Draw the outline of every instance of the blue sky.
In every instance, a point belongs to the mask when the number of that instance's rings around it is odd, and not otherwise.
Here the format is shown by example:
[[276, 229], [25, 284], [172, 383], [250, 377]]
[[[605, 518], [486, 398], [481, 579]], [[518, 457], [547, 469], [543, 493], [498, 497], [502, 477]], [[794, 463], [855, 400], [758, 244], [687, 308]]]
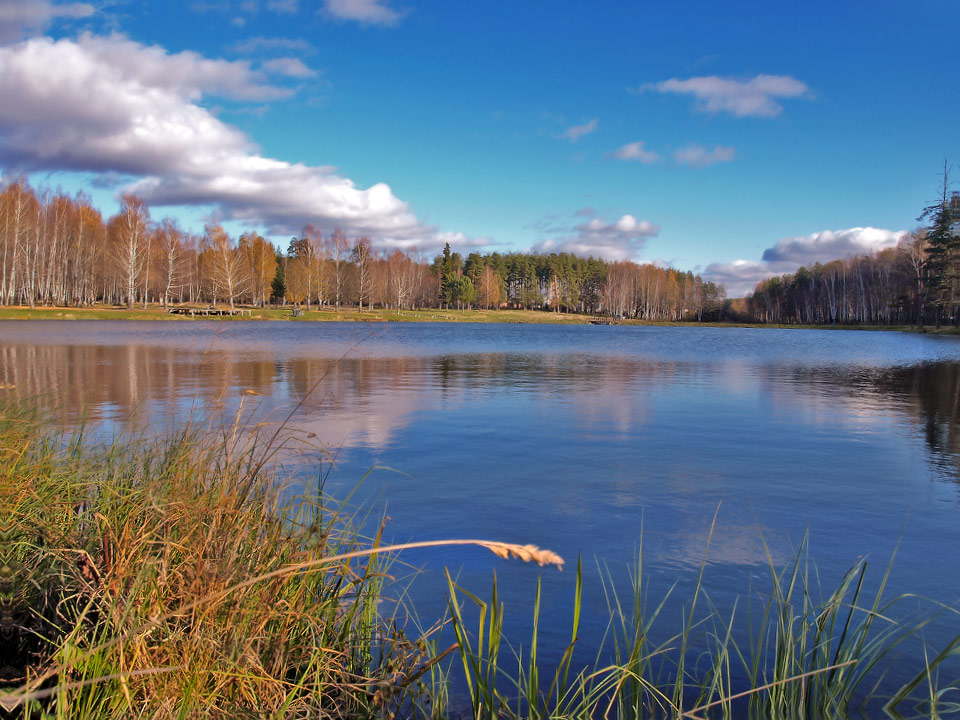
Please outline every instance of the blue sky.
[[372, 236], [376, 245], [419, 250], [429, 256], [448, 240], [455, 249], [561, 250], [666, 264], [702, 272], [738, 295], [766, 274], [896, 243], [935, 194], [944, 158], [956, 160], [959, 96], [954, 62], [960, 3], [944, 0], [782, 4], [759, 2], [425, 2], [390, 0], [208, 0], [204, 2], [0, 2], [0, 165], [8, 175], [25, 171], [40, 185], [92, 188], [96, 203], [109, 215], [120, 192], [133, 190], [150, 201], [154, 216], [175, 215], [191, 230], [217, 218], [235, 232], [252, 226], [282, 243], [307, 222]]

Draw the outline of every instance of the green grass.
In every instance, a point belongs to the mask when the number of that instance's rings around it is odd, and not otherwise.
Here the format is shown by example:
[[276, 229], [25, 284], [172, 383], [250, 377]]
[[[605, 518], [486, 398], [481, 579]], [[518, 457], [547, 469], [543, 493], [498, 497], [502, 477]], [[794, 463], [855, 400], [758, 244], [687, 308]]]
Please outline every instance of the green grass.
[[[20, 306], [12, 307], [0, 306], [0, 320], [39, 320], [46, 319], [167, 321], [192, 322], [204, 321], [231, 322], [245, 322], [266, 320], [300, 322], [458, 322], [524, 324], [587, 324], [591, 317], [587, 315], [536, 310], [490, 310], [476, 309], [464, 310], [431, 308], [418, 310], [383, 309], [331, 308], [304, 310], [300, 317], [293, 317], [290, 308], [248, 308], [252, 315], [245, 317], [194, 317], [170, 314], [159, 305], [149, 305], [146, 309], [139, 306], [131, 310], [118, 306], [99, 306], [91, 308], [30, 307]], [[686, 322], [648, 321], [627, 319], [618, 323], [622, 325], [662, 327], [740, 327], [765, 329], [820, 329], [911, 332], [951, 335], [960, 334], [960, 328], [945, 325], [939, 329], [929, 325], [921, 328], [910, 325], [802, 325], [729, 322]]]
[[[0, 407], [0, 615], [8, 667], [0, 698], [10, 717], [33, 718], [328, 718], [448, 717], [448, 688], [464, 686], [475, 718], [706, 717], [841, 717], [877, 691], [873, 682], [902, 659], [895, 654], [904, 642], [922, 643], [926, 660], [915, 660], [908, 680], [878, 699], [891, 712], [934, 717], [949, 712], [955, 682], [943, 673], [956, 666], [960, 635], [923, 644], [922, 632], [939, 614], [960, 617], [955, 608], [928, 603], [918, 612], [913, 596], [887, 597], [889, 565], [868, 597], [867, 562], [858, 560], [834, 588], [823, 590], [804, 546], [784, 568], [769, 560], [769, 590], [758, 611], [720, 613], [710, 600], [705, 559], [691, 597], [666, 596], [648, 604], [640, 549], [625, 593], [620, 574], [600, 566], [609, 621], [605, 637], [590, 639], [599, 652], [584, 658], [580, 636], [584, 574], [579, 562], [573, 577], [569, 642], [558, 664], [540, 658], [541, 588], [525, 608], [504, 608], [495, 583], [488, 601], [448, 577], [449, 614], [423, 625], [409, 619], [390, 576], [401, 551], [409, 547], [478, 544], [500, 556], [552, 564], [563, 561], [548, 551], [488, 541], [453, 539], [384, 547], [377, 518], [371, 538], [362, 535], [372, 518], [324, 495], [320, 486], [297, 497], [285, 492], [277, 463], [285, 449], [281, 436], [238, 419], [223, 429], [194, 424], [167, 438], [90, 443], [82, 433], [53, 432], [28, 403]], [[519, 644], [502, 633], [507, 611], [532, 614], [532, 635]], [[683, 608], [681, 627], [664, 627], [663, 611], [669, 604]]]
[[[595, 656], [583, 659], [577, 651], [582, 604], [583, 574], [578, 562], [570, 623], [571, 639], [558, 664], [542, 668], [538, 662], [539, 582], [532, 603], [532, 634], [521, 646], [509, 643], [503, 634], [505, 610], [494, 585], [489, 602], [457, 586], [448, 576], [451, 614], [475, 719], [566, 718], [848, 718], [864, 708], [891, 718], [935, 718], [960, 714], [958, 679], [941, 677], [941, 670], [957, 670], [960, 636], [938, 638], [930, 645], [921, 642], [924, 628], [943, 613], [957, 620], [958, 609], [927, 601], [918, 611], [914, 594], [888, 597], [885, 592], [893, 558], [881, 576], [878, 587], [869, 597], [865, 589], [867, 561], [857, 560], [834, 588], [823, 592], [812, 566], [805, 541], [789, 564], [778, 569], [768, 555], [771, 586], [758, 618], [735, 607], [725, 616], [714, 607], [705, 584], [706, 554], [691, 598], [678, 598], [673, 589], [651, 606], [646, 593], [640, 550], [626, 595], [618, 590], [619, 580], [606, 566], [600, 569], [610, 623]], [[907, 640], [923, 644], [924, 658], [906, 669], [898, 650]], [[670, 602], [683, 607], [681, 628], [664, 628], [661, 615]], [[894, 667], [910, 672], [908, 681], [880, 690], [884, 676]], [[474, 608], [475, 627], [466, 619], [465, 606]]]
[[19, 677], [2, 701], [23, 713], [61, 718], [160, 717], [315, 717], [334, 714], [371, 718], [400, 703], [417, 704], [425, 693], [417, 671], [430, 660], [428, 638], [408, 639], [394, 617], [378, 608], [389, 556], [368, 553], [380, 540], [360, 537], [353, 518], [340, 515], [337, 506], [318, 494], [280, 504], [275, 477], [268, 471], [273, 451], [263, 443], [221, 435], [211, 439], [190, 430], [163, 441], [136, 441], [99, 448], [85, 448], [81, 436], [48, 436], [23, 408], [7, 410], [0, 421], [0, 476], [4, 489], [4, 594], [16, 636]]
[[367, 309], [360, 311], [356, 308], [328, 308], [304, 310], [300, 317], [293, 317], [290, 308], [250, 308], [250, 317], [216, 317], [172, 315], [159, 306], [152, 305], [145, 308], [137, 307], [130, 310], [122, 307], [70, 308], [38, 307], [0, 307], [0, 319], [81, 319], [90, 320], [113, 319], [193, 322], [214, 320], [232, 322], [266, 320], [279, 320], [295, 322], [351, 321], [372, 322], [482, 322], [505, 323], [585, 323], [590, 319], [583, 315], [526, 310], [467, 310], [425, 309], [421, 310]]

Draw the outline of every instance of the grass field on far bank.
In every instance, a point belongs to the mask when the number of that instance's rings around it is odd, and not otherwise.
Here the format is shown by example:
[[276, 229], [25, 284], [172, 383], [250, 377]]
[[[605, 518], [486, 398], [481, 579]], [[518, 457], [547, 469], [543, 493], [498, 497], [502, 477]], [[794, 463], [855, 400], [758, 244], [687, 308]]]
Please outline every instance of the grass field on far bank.
[[[150, 305], [145, 308], [139, 306], [133, 309], [117, 306], [99, 306], [86, 308], [9, 306], [0, 308], [0, 320], [126, 320], [149, 321], [213, 321], [233, 322], [248, 321], [337, 322], [455, 322], [521, 324], [588, 324], [593, 317], [588, 315], [535, 310], [438, 309], [434, 308], [411, 310], [384, 309], [330, 308], [303, 310], [299, 317], [294, 317], [290, 307], [246, 308], [250, 315], [230, 317], [191, 316], [170, 314], [161, 305]], [[675, 327], [730, 327], [796, 329], [834, 329], [915, 332], [935, 334], [960, 334], [960, 328], [945, 326], [938, 329], [932, 326], [919, 327], [910, 325], [811, 325], [767, 324], [736, 322], [656, 322], [628, 319], [616, 322], [621, 325]]]
[[[376, 322], [490, 322], [513, 323], [587, 323], [591, 318], [584, 315], [527, 310], [464, 310], [431, 308], [418, 310], [374, 309], [340, 308], [302, 309], [300, 317], [294, 317], [291, 307], [243, 308], [250, 311], [248, 316], [221, 317], [199, 316], [193, 317], [168, 313], [161, 305], [151, 305], [145, 308], [139, 306], [133, 309], [114, 306], [100, 306], [88, 308], [36, 307], [16, 306], [0, 308], [0, 319], [53, 319], [171, 321], [260, 321], [265, 320], [303, 322], [357, 321]], [[219, 305], [217, 309], [227, 309], [226, 305]]]

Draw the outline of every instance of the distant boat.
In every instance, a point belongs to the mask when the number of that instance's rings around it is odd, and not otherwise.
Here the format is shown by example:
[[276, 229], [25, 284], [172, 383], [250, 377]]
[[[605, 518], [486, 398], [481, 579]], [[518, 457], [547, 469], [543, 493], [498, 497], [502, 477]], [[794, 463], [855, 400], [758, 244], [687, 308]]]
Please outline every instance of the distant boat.
[[613, 324], [613, 320], [610, 318], [597, 316], [590, 319], [588, 323], [595, 325], [609, 325]]

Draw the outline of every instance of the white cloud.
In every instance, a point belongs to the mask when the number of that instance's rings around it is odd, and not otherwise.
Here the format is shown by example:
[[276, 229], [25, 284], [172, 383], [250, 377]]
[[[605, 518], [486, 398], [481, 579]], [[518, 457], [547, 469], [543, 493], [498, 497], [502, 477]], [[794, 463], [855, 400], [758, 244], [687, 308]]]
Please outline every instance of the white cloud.
[[323, 11], [330, 16], [338, 19], [354, 21], [362, 24], [373, 25], [397, 25], [403, 14], [390, 7], [388, 0], [324, 0]]
[[764, 279], [783, 272], [790, 272], [790, 270], [777, 270], [767, 263], [745, 260], [737, 260], [727, 263], [712, 263], [706, 266], [701, 276], [705, 279], [724, 286], [728, 297], [742, 297], [752, 292], [757, 284]]
[[379, 246], [389, 251], [399, 249], [408, 252], [420, 252], [428, 254], [441, 250], [445, 244], [449, 243], [452, 248], [459, 251], [487, 248], [499, 244], [488, 237], [470, 237], [461, 232], [439, 231], [422, 237], [406, 238], [389, 238], [378, 243]]
[[300, 59], [289, 57], [283, 57], [266, 61], [262, 63], [262, 67], [266, 72], [274, 73], [296, 78], [304, 78], [315, 77], [318, 73], [305, 65]]
[[141, 195], [151, 206], [188, 205], [215, 206], [220, 216], [264, 227], [272, 234], [290, 236], [309, 222], [328, 230], [337, 225], [352, 235], [368, 234], [378, 242], [413, 241], [423, 247], [434, 239], [435, 229], [424, 226], [384, 182], [362, 189], [331, 167], [291, 163], [262, 156], [250, 138], [197, 103], [207, 95], [237, 98], [270, 98], [289, 93], [269, 85], [244, 61], [207, 60], [194, 53], [169, 54], [161, 48], [144, 46], [119, 36], [102, 38], [84, 35], [78, 41], [37, 39], [0, 49], [0, 163], [12, 170], [63, 170], [139, 177], [124, 189]]
[[781, 113], [783, 107], [776, 99], [802, 98], [811, 96], [810, 88], [804, 83], [790, 76], [758, 75], [750, 80], [740, 80], [715, 76], [695, 77], [684, 80], [676, 79], [642, 85], [639, 92], [651, 90], [662, 93], [692, 94], [697, 100], [695, 107], [698, 111], [710, 113], [726, 112], [738, 117], [751, 116], [772, 117]]
[[730, 162], [734, 159], [735, 151], [733, 147], [727, 146], [717, 146], [710, 150], [697, 144], [692, 144], [673, 153], [673, 157], [676, 163], [693, 167], [704, 167], [723, 162]]
[[199, 14], [205, 14], [211, 12], [226, 12], [230, 10], [230, 3], [225, 0], [216, 2], [207, 0], [197, 0], [189, 5], [189, 9], [193, 12]]
[[8, 42], [18, 40], [26, 36], [43, 31], [53, 21], [59, 19], [80, 19], [94, 15], [95, 9], [91, 4], [76, 2], [60, 4], [50, 2], [46, 0], [0, 0], [0, 42]]
[[659, 160], [659, 156], [656, 152], [645, 149], [643, 140], [626, 144], [614, 151], [607, 153], [607, 156], [615, 159], [635, 161], [647, 164], [655, 162]]
[[25, 81], [41, 79], [40, 68], [31, 68], [29, 63], [37, 63], [48, 75], [46, 93], [36, 91], [35, 95], [55, 102], [59, 93], [83, 94], [85, 88], [70, 89], [69, 83], [76, 80], [92, 83], [97, 92], [90, 99], [95, 105], [100, 97], [106, 99], [110, 91], [109, 83], [114, 82], [131, 92], [139, 89], [145, 96], [150, 92], [170, 92], [189, 101], [196, 101], [206, 94], [247, 101], [283, 99], [293, 94], [292, 90], [270, 84], [262, 73], [253, 70], [248, 61], [211, 60], [191, 51], [170, 54], [160, 46], [146, 46], [116, 34], [103, 37], [83, 33], [77, 41], [63, 40], [55, 42], [49, 38], [35, 39], [4, 50], [4, 75], [0, 81], [8, 83], [14, 88]]
[[[223, 0], [196, 0], [188, 6], [191, 11], [198, 14], [215, 13], [227, 13], [238, 11], [251, 19], [261, 11], [261, 0]], [[279, 14], [296, 14], [300, 9], [300, 0], [268, 0], [265, 4], [268, 11]], [[247, 21], [244, 17], [233, 17], [232, 23], [242, 25]], [[237, 23], [238, 19], [244, 22]]]
[[905, 231], [893, 231], [869, 227], [857, 227], [849, 229], [832, 231], [828, 230], [804, 236], [783, 238], [772, 247], [765, 250], [762, 257], [765, 262], [786, 262], [804, 265], [864, 254], [894, 247], [909, 233]]
[[532, 251], [541, 253], [566, 252], [585, 257], [593, 256], [611, 260], [635, 259], [648, 238], [658, 235], [660, 227], [649, 221], [638, 221], [633, 215], [625, 214], [611, 224], [596, 217], [573, 228], [575, 234], [564, 237], [546, 239], [534, 245]]
[[270, 0], [267, 5], [270, 10], [278, 13], [293, 14], [299, 11], [299, 0]]
[[303, 39], [299, 38], [269, 37], [258, 36], [238, 43], [233, 46], [233, 50], [239, 53], [250, 54], [264, 51], [268, 52], [278, 50], [289, 52], [311, 53], [315, 51], [310, 43]]
[[730, 296], [742, 296], [752, 291], [758, 282], [771, 276], [794, 272], [801, 266], [809, 267], [818, 262], [824, 263], [894, 247], [909, 233], [905, 231], [893, 231], [868, 227], [856, 227], [851, 229], [817, 232], [809, 235], [784, 238], [763, 252], [761, 261], [739, 260], [729, 263], [713, 263], [707, 266], [703, 274], [705, 278], [725, 285]]
[[563, 139], [568, 139], [573, 142], [588, 134], [595, 132], [599, 124], [595, 118], [584, 124], [572, 126], [556, 137]]

